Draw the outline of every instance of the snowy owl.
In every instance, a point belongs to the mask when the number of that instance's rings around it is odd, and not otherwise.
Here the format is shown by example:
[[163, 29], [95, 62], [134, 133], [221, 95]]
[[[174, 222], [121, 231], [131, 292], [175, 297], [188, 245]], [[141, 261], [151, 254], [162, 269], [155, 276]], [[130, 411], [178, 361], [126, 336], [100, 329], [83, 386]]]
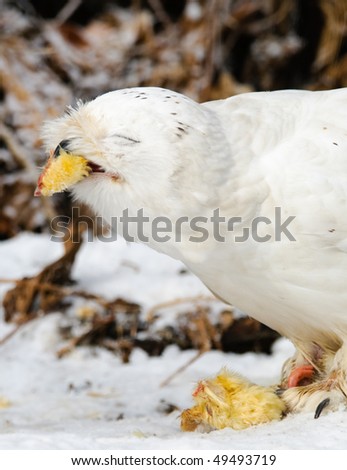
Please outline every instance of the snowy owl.
[[[107, 93], [90, 102], [69, 109], [63, 117], [49, 122], [44, 127], [43, 138], [50, 157], [39, 178], [36, 195], [49, 195], [66, 189], [110, 223], [125, 212], [136, 219], [141, 210], [147, 221], [140, 235], [132, 223], [130, 233], [135, 241], [145, 241], [153, 248], [180, 260], [217, 296], [290, 339], [296, 347], [296, 354], [284, 364], [280, 386], [281, 396], [291, 411], [312, 410], [317, 416], [346, 402], [347, 392], [347, 217], [347, 89], [316, 92], [290, 90], [248, 93], [221, 100], [199, 104], [180, 94], [160, 88], [131, 88]], [[168, 232], [164, 241], [163, 234], [152, 231], [158, 217], [165, 218]]]

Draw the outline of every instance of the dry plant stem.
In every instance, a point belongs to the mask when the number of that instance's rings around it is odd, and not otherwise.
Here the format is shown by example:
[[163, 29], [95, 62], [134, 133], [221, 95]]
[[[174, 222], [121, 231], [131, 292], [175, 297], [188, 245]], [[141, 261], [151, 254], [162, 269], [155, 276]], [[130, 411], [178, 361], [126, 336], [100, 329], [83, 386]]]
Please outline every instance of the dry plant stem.
[[82, 335], [72, 339], [67, 346], [65, 346], [58, 350], [56, 354], [59, 359], [63, 357], [73, 351], [77, 345], [81, 342], [82, 342], [85, 337], [85, 333], [84, 335]]
[[269, 15], [263, 19], [259, 19], [255, 21], [250, 23], [250, 25], [245, 27], [245, 30], [254, 35], [260, 35], [268, 30], [277, 26], [289, 16], [292, 10], [292, 0], [287, 0], [281, 2], [278, 6], [278, 8], [269, 13]]
[[191, 365], [195, 362], [201, 357], [203, 356], [206, 351], [207, 350], [199, 350], [191, 359], [181, 366], [163, 381], [160, 384], [160, 388], [167, 386], [173, 379], [183, 372]]
[[[5, 321], [16, 321], [20, 323], [33, 316], [37, 316], [39, 312], [48, 312], [52, 306], [62, 299], [64, 295], [60, 289], [54, 297], [51, 292], [58, 290], [52, 289], [48, 291], [41, 288], [44, 284], [49, 283], [63, 287], [70, 279], [71, 269], [78, 251], [82, 242], [75, 243], [70, 239], [65, 241], [64, 245], [65, 251], [64, 255], [57, 260], [47, 266], [35, 276], [17, 281], [15, 287], [6, 292], [3, 302]], [[38, 307], [35, 303], [39, 302]]]
[[57, 26], [60, 26], [66, 22], [74, 13], [79, 7], [82, 3], [82, 0], [69, 0], [59, 12], [55, 18], [55, 22]]
[[110, 317], [103, 317], [98, 319], [98, 325], [93, 325], [80, 335], [76, 337], [71, 339], [67, 345], [58, 350], [57, 357], [60, 358], [74, 350], [76, 346], [80, 345], [98, 330], [104, 327], [110, 319]]
[[[35, 165], [31, 162], [26, 150], [22, 146], [8, 127], [1, 123], [0, 124], [0, 138], [3, 140], [14, 159], [21, 169], [25, 170], [30, 179], [33, 183], [36, 182], [38, 173]], [[51, 200], [47, 198], [41, 198], [41, 202], [47, 221], [52, 219], [57, 215], [53, 207], [53, 204]]]
[[224, 18], [222, 18], [222, 14], [225, 8], [224, 0], [210, 0], [208, 8], [211, 21], [206, 24], [207, 30], [205, 44], [206, 55], [205, 66], [205, 71], [202, 77], [201, 84], [200, 99], [203, 101], [207, 100], [211, 89], [214, 72], [219, 64], [217, 58], [218, 53], [217, 49], [220, 48], [220, 36]]
[[11, 339], [23, 326], [24, 325], [33, 319], [32, 317], [29, 321], [28, 319], [27, 321], [20, 324], [16, 325], [16, 327], [14, 328], [2, 338], [0, 340], [0, 346], [4, 345], [7, 341]]
[[205, 309], [198, 309], [198, 314], [196, 317], [194, 322], [196, 326], [196, 335], [195, 335], [198, 340], [198, 349], [205, 351], [211, 350], [213, 344], [215, 344], [218, 349], [221, 349], [215, 328], [212, 325], [208, 318], [207, 313]]
[[313, 69], [317, 71], [327, 66], [331, 66], [337, 63], [338, 54], [339, 54], [346, 31], [347, 23], [347, 0], [336, 0], [328, 1], [320, 0], [321, 9], [323, 14], [326, 19], [324, 28], [321, 37], [316, 58], [313, 64]]
[[83, 291], [80, 291], [69, 288], [65, 288], [48, 282], [40, 283], [39, 289], [43, 291], [56, 291], [66, 296], [70, 296], [81, 297], [90, 300], [92, 300], [104, 307], [105, 307], [110, 303], [100, 296]]
[[4, 142], [11, 153], [13, 157], [16, 162], [22, 169], [27, 170], [32, 180], [36, 180], [36, 168], [30, 160], [25, 149], [21, 145], [15, 137], [8, 127], [1, 123], [0, 124], [0, 137]]
[[53, 203], [51, 198], [41, 198], [41, 204], [47, 221], [51, 221], [57, 214], [54, 208]]
[[200, 295], [200, 296], [181, 298], [179, 298], [157, 304], [150, 308], [148, 312], [147, 313], [147, 321], [149, 322], [153, 322], [154, 320], [155, 313], [159, 310], [167, 308], [172, 307], [186, 303], [192, 302], [207, 301], [209, 302], [214, 301], [218, 302], [219, 301], [216, 297], [208, 296], [204, 296]]
[[161, 1], [159, 0], [148, 0], [149, 5], [150, 5], [158, 19], [161, 22], [167, 27], [171, 26], [172, 22], [170, 17], [166, 12], [162, 5]]
[[[70, 288], [66, 288], [47, 282], [42, 282], [37, 288], [42, 291], [48, 290], [47, 291], [58, 291], [66, 296], [74, 296], [81, 297], [86, 299], [93, 300], [98, 303], [102, 306], [107, 306], [109, 302], [100, 296], [83, 291], [74, 290]], [[0, 283], [12, 283], [16, 284], [22, 281], [22, 279], [12, 279], [0, 278]]]

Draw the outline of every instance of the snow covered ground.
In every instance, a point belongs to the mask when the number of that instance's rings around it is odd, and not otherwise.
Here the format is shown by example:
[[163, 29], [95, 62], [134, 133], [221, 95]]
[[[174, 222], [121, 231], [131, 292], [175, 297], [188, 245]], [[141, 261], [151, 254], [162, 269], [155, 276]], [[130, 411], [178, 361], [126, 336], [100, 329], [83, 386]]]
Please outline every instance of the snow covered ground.
[[[227, 354], [214, 351], [207, 353], [165, 387], [158, 386], [167, 376], [194, 355], [194, 351], [181, 352], [175, 347], [168, 347], [161, 357], [149, 358], [142, 350], [136, 350], [131, 357], [131, 364], [123, 365], [117, 356], [101, 348], [80, 347], [60, 360], [55, 354], [63, 343], [57, 331], [63, 316], [58, 312], [29, 323], [0, 347], [0, 449], [347, 449], [346, 433], [347, 413], [341, 410], [314, 420], [311, 414], [292, 415], [281, 421], [241, 431], [227, 429], [206, 434], [182, 433], [179, 428], [179, 410], [168, 415], [163, 412], [166, 403], [173, 404], [182, 409], [192, 405], [191, 390], [200, 378], [215, 374], [223, 365], [238, 371], [257, 383], [268, 384], [277, 382], [282, 362], [293, 352], [291, 344], [282, 338], [275, 344], [272, 357], [248, 353], [243, 355]], [[78, 256], [73, 275], [81, 288], [113, 298], [120, 296], [140, 303], [148, 308], [160, 302], [182, 297], [208, 293], [204, 286], [192, 275], [179, 276], [180, 263], [158, 254], [141, 245], [127, 245], [122, 240], [114, 243], [93, 242], [84, 245]], [[11, 240], [0, 243], [0, 278], [16, 278], [37, 273], [41, 268], [60, 256], [63, 247], [59, 244], [50, 242], [49, 236], [24, 233]], [[0, 320], [0, 339], [14, 327]], [[0, 297], [9, 288], [8, 284], [0, 283]]]

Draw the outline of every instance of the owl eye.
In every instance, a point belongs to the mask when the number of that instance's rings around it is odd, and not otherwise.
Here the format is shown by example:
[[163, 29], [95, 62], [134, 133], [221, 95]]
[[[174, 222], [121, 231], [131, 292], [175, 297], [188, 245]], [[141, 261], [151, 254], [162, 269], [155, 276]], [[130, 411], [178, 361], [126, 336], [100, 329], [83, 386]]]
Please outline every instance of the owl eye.
[[121, 134], [113, 134], [112, 137], [113, 141], [117, 142], [117, 144], [123, 146], [127, 146], [136, 144], [140, 143], [140, 141], [131, 137]]
[[69, 152], [69, 147], [70, 141], [67, 139], [65, 139], [61, 141], [55, 149], [53, 155], [54, 158], [56, 158], [60, 155], [61, 149], [62, 149], [67, 152]]

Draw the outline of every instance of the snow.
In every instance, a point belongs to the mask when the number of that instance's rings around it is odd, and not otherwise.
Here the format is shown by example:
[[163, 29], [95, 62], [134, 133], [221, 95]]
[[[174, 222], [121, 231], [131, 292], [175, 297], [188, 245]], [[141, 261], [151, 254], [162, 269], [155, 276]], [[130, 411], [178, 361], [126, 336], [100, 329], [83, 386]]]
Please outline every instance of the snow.
[[[141, 350], [135, 350], [129, 364], [122, 364], [117, 356], [101, 348], [80, 347], [61, 359], [55, 354], [63, 343], [58, 331], [63, 319], [62, 313], [56, 312], [28, 323], [0, 347], [0, 449], [215, 449], [346, 449], [347, 414], [343, 411], [328, 414], [315, 421], [311, 414], [292, 415], [281, 421], [240, 431], [227, 429], [206, 434], [181, 432], [179, 428], [179, 411], [192, 405], [191, 392], [198, 379], [214, 374], [224, 365], [261, 384], [275, 383], [278, 379], [282, 363], [294, 351], [292, 346], [285, 338], [276, 342], [271, 356], [250, 353], [239, 355], [212, 351], [204, 355], [165, 387], [160, 387], [160, 382], [195, 355], [195, 351], [181, 351], [176, 347], [168, 347], [161, 357], [150, 358]], [[121, 240], [113, 243], [92, 242], [84, 244], [73, 271], [78, 287], [113, 298], [119, 296], [142, 304], [149, 308], [159, 302], [196, 295], [210, 295], [202, 283], [191, 274], [178, 275], [182, 265], [141, 245], [129, 245]], [[23, 233], [10, 240], [0, 243], [0, 277], [13, 279], [34, 274], [62, 254], [62, 245], [51, 242], [47, 235]], [[0, 320], [0, 339], [14, 327]], [[179, 409], [167, 415], [163, 411], [165, 404], [174, 404]], [[0, 297], [9, 288], [9, 284], [0, 282]], [[9, 406], [1, 407], [8, 400]]]

